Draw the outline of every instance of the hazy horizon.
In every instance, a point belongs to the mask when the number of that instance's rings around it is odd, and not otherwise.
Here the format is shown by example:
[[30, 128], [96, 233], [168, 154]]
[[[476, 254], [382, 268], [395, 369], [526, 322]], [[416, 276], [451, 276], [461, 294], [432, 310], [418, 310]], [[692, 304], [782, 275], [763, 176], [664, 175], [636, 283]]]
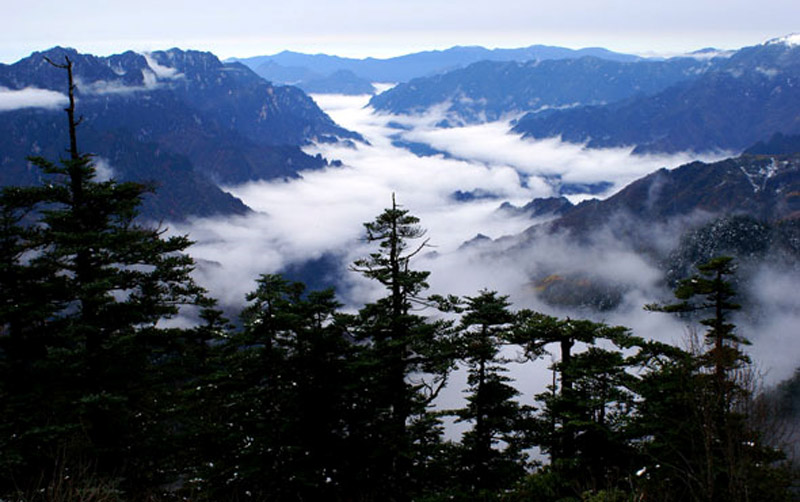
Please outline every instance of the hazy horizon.
[[602, 47], [619, 52], [638, 54], [678, 54], [711, 46], [723, 49], [736, 49], [799, 31], [800, 6], [794, 1], [769, 0], [754, 8], [751, 2], [714, 0], [700, 3], [683, 0], [668, 3], [619, 1], [600, 4], [583, 0], [569, 0], [555, 4], [541, 4], [519, 0], [501, 0], [491, 3], [469, 0], [454, 6], [449, 2], [413, 0], [402, 4], [381, 0], [364, 5], [351, 1], [301, 0], [290, 5], [246, 0], [225, 4], [203, 0], [190, 5], [174, 0], [144, 0], [104, 5], [85, 0], [66, 3], [46, 0], [19, 4], [7, 10], [5, 27], [0, 33], [0, 61], [10, 64], [33, 52], [59, 45], [98, 55], [107, 55], [127, 50], [150, 51], [174, 47], [211, 51], [222, 59], [272, 54], [286, 50], [354, 57], [388, 57], [428, 50], [439, 50], [458, 45], [479, 45], [489, 48], [514, 48], [540, 44], [573, 48]]
[[481, 47], [489, 50], [518, 49], [534, 46], [560, 47], [573, 50], [592, 49], [604, 49], [617, 53], [649, 58], [657, 58], [681, 56], [700, 50], [712, 48], [722, 51], [737, 50], [745, 47], [757, 45], [792, 34], [793, 32], [732, 44], [665, 46], [658, 48], [633, 48], [617, 47], [600, 44], [567, 44], [533, 40], [526, 42], [522, 40], [517, 44], [463, 43], [447, 43], [431, 45], [415, 45], [407, 47], [393, 47], [382, 50], [363, 50], [357, 47], [326, 50], [315, 46], [285, 47], [272, 46], [264, 50], [253, 49], [236, 53], [226, 52], [224, 46], [220, 52], [213, 46], [200, 42], [195, 45], [168, 43], [160, 44], [156, 42], [135, 43], [129, 46], [123, 46], [115, 44], [107, 45], [55, 43], [33, 47], [28, 50], [0, 54], [0, 64], [13, 64], [37, 52], [43, 52], [58, 46], [77, 50], [80, 53], [103, 57], [124, 53], [129, 50], [144, 54], [176, 48], [187, 51], [196, 50], [212, 53], [222, 61], [263, 56], [272, 56], [285, 52], [313, 55], [324, 55], [352, 59], [375, 59], [384, 60], [424, 52], [439, 52], [458, 47]]

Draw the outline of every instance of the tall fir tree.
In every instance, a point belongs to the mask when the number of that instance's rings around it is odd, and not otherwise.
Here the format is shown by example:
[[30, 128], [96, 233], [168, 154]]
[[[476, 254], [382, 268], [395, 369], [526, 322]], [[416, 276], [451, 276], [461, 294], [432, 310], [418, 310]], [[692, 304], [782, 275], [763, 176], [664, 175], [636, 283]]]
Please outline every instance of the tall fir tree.
[[373, 221], [364, 224], [367, 243], [378, 243], [378, 250], [354, 262], [352, 269], [380, 283], [386, 290], [386, 296], [364, 307], [359, 314], [357, 337], [366, 344], [362, 352], [363, 370], [368, 379], [364, 384], [375, 412], [372, 428], [374, 456], [368, 478], [376, 491], [374, 496], [380, 499], [398, 501], [408, 500], [415, 488], [411, 470], [424, 468], [415, 451], [420, 442], [435, 425], [425, 411], [444, 385], [454, 357], [448, 323], [429, 320], [415, 312], [429, 304], [423, 294], [428, 287], [427, 280], [430, 272], [414, 270], [410, 263], [426, 246], [425, 232], [419, 225], [419, 219], [397, 205], [393, 194], [391, 207], [386, 209]]
[[504, 488], [511, 486], [525, 473], [525, 443], [524, 431], [528, 421], [528, 409], [520, 405], [515, 398], [520, 394], [511, 384], [511, 379], [506, 376], [508, 360], [503, 357], [502, 351], [515, 327], [517, 317], [509, 310], [510, 304], [506, 296], [499, 296], [495, 291], [484, 291], [475, 297], [467, 297], [460, 325], [459, 352], [468, 372], [467, 407], [456, 411], [459, 420], [471, 423], [473, 427], [464, 434], [462, 445], [465, 470], [463, 484], [469, 487], [469, 500], [492, 500], [500, 494]]
[[532, 433], [534, 444], [550, 456], [549, 470], [556, 481], [552, 488], [558, 497], [578, 497], [585, 491], [616, 487], [627, 475], [630, 449], [626, 434], [627, 416], [633, 412], [634, 395], [632, 391], [633, 378], [628, 372], [637, 361], [621, 352], [641, 343], [639, 339], [630, 335], [626, 328], [586, 320], [562, 319], [523, 309], [514, 337], [515, 341], [523, 346], [531, 358], [539, 358], [546, 346], [557, 344], [560, 358], [552, 366], [553, 382], [547, 391], [536, 396], [540, 409], [535, 418]]
[[350, 435], [360, 434], [353, 424], [351, 371], [350, 366], [355, 348], [348, 337], [349, 317], [338, 313], [339, 304], [331, 290], [306, 292], [303, 284], [286, 280], [281, 275], [263, 274], [257, 281], [257, 288], [247, 296], [248, 304], [241, 313], [242, 328], [213, 344], [209, 370], [188, 393], [191, 419], [186, 440], [187, 452], [185, 476], [193, 481], [185, 487], [186, 494], [200, 500], [233, 500], [245, 498], [281, 501], [346, 499], [345, 493], [359, 493], [359, 473], [355, 469]]
[[[683, 437], [676, 437], [672, 431], [660, 427], [651, 419], [649, 426], [654, 455], [660, 455], [667, 472], [673, 472], [672, 480], [678, 480], [674, 490], [689, 494], [696, 499], [711, 502], [722, 501], [777, 500], [787, 496], [785, 471], [781, 465], [782, 452], [763, 441], [764, 434], [752, 422], [751, 412], [754, 397], [753, 374], [749, 358], [741, 347], [750, 343], [747, 339], [735, 333], [735, 325], [730, 322], [730, 315], [742, 307], [733, 301], [736, 293], [731, 281], [736, 267], [731, 257], [718, 257], [698, 266], [699, 274], [680, 281], [675, 291], [677, 303], [645, 305], [646, 310], [686, 315], [692, 320], [705, 313], [711, 314], [698, 322], [707, 328], [701, 343], [692, 343], [690, 352], [674, 360], [660, 372], [654, 372], [646, 380], [649, 385], [643, 389], [651, 412], [663, 411], [658, 406], [659, 401], [652, 394], [654, 387], [684, 385], [682, 389], [669, 398], [686, 412]], [[665, 423], [673, 423], [668, 417], [663, 417]], [[667, 484], [672, 479], [660, 479]]]
[[[66, 57], [63, 64], [50, 62], [66, 71], [68, 84], [67, 116], [70, 142], [67, 158], [55, 163], [37, 156], [29, 160], [43, 172], [44, 186], [5, 189], [2, 200], [5, 223], [12, 223], [7, 216], [28, 208], [27, 219], [5, 229], [24, 229], [12, 238], [23, 253], [14, 255], [14, 247], [4, 248], [6, 277], [25, 277], [21, 302], [38, 301], [36, 309], [24, 310], [24, 303], [4, 313], [4, 335], [13, 342], [23, 336], [37, 347], [8, 364], [33, 368], [30, 374], [37, 383], [35, 392], [26, 392], [25, 387], [10, 390], [14, 410], [3, 410], [23, 418], [14, 423], [10, 450], [20, 456], [19, 468], [11, 472], [18, 486], [53, 475], [55, 463], [89, 462], [98, 475], [128, 479], [127, 489], [135, 490], [138, 477], [158, 477], [152, 465], [156, 441], [152, 433], [160, 427], [166, 398], [157, 393], [170, 387], [159, 384], [169, 373], [164, 371], [180, 354], [188, 331], [162, 328], [162, 322], [178, 314], [182, 305], [207, 305], [204, 290], [191, 279], [193, 260], [184, 252], [191, 242], [184, 236], [165, 237], [164, 230], [136, 222], [137, 208], [150, 187], [136, 182], [98, 181], [91, 156], [79, 151], [76, 131], [81, 120], [75, 117], [75, 87], [72, 62]], [[5, 349], [6, 358], [19, 356]], [[28, 317], [20, 324], [20, 311]], [[41, 280], [44, 272], [50, 274], [49, 280]]]

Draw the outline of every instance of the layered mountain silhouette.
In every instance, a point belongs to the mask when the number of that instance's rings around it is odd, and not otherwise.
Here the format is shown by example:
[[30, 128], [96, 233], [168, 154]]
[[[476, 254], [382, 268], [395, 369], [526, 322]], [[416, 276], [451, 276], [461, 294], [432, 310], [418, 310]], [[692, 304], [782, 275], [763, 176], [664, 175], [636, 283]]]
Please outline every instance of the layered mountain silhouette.
[[765, 222], [776, 222], [786, 220], [800, 220], [800, 152], [786, 155], [754, 155], [748, 154], [711, 163], [696, 161], [671, 170], [662, 168], [631, 183], [607, 199], [590, 199], [573, 206], [562, 198], [535, 199], [521, 209], [506, 204], [500, 208], [518, 214], [528, 214], [532, 217], [544, 215], [542, 208], [548, 208], [547, 213], [558, 216], [550, 221], [533, 225], [520, 235], [521, 243], [546, 233], [562, 233], [578, 241], [588, 241], [599, 228], [612, 233], [615, 238], [625, 241], [640, 249], [649, 248], [650, 230], [656, 226], [683, 220], [686, 224], [683, 228], [720, 217], [744, 216]]
[[[130, 52], [103, 58], [79, 53], [73, 49], [55, 48], [43, 53], [36, 53], [12, 65], [0, 65], [0, 85], [8, 91], [38, 89], [65, 92], [66, 72], [49, 64], [45, 58], [62, 64], [67, 56], [73, 63], [76, 82], [77, 110], [83, 118], [79, 131], [80, 150], [97, 155], [120, 180], [154, 181], [160, 188], [146, 203], [143, 211], [152, 218], [182, 219], [190, 215], [233, 214], [248, 211], [242, 203], [219, 189], [218, 184], [231, 184], [251, 180], [296, 176], [300, 170], [324, 167], [327, 160], [305, 154], [299, 147], [310, 142], [360, 138], [357, 134], [337, 126], [308, 96], [294, 86], [275, 87], [239, 63], [223, 63], [210, 53], [173, 49], [144, 55]], [[0, 111], [0, 185], [37, 183], [39, 174], [25, 159], [33, 154], [56, 159], [67, 145], [66, 117], [59, 107], [29, 107]]]
[[604, 200], [593, 199], [585, 201], [575, 206], [549, 225], [552, 230], [564, 230], [576, 234], [583, 234], [607, 224], [615, 219], [629, 219], [637, 224], [651, 225], [666, 222], [671, 219], [701, 213], [712, 216], [745, 215], [764, 221], [800, 218], [800, 154], [785, 155], [745, 155], [711, 163], [693, 162], [671, 170], [661, 169], [633, 182], [614, 195]]
[[800, 47], [782, 40], [776, 40], [762, 45], [742, 49], [698, 77], [675, 85], [652, 96], [639, 97], [603, 106], [587, 107], [543, 113], [529, 113], [516, 124], [514, 131], [533, 138], [559, 136], [566, 141], [584, 143], [591, 147], [635, 145], [638, 152], [712, 151], [717, 150], [740, 151], [758, 141], [767, 141], [774, 133], [800, 134]]
[[479, 62], [462, 69], [431, 77], [417, 79], [397, 86], [371, 99], [370, 105], [377, 110], [399, 114], [418, 114], [437, 106], [446, 115], [448, 123], [472, 123], [496, 120], [534, 110], [539, 111], [609, 103], [640, 95], [652, 95], [677, 83], [693, 79], [713, 67], [716, 60], [700, 60], [692, 58], [680, 58], [664, 61], [619, 62], [592, 57], [584, 57], [579, 59], [568, 59], [522, 62]]
[[613, 52], [602, 48], [587, 48], [576, 50], [566, 48], [540, 45], [511, 49], [488, 49], [477, 46], [458, 46], [439, 51], [426, 51], [384, 59], [372, 58], [358, 59], [319, 54], [313, 55], [287, 51], [272, 55], [237, 59], [271, 82], [296, 85], [307, 92], [361, 94], [375, 92], [371, 83], [378, 82], [400, 83], [413, 79], [442, 73], [467, 66], [480, 61], [525, 61], [579, 58], [589, 56], [615, 61], [630, 61], [639, 60], [637, 56]]
[[513, 132], [529, 138], [559, 137], [564, 140], [593, 147], [635, 147], [635, 152], [722, 151], [737, 153], [759, 141], [766, 142], [776, 133], [788, 135], [800, 133], [800, 47], [792, 36], [735, 51], [702, 50], [685, 57], [662, 60], [617, 61], [592, 57], [524, 62], [481, 62], [445, 73], [412, 80], [374, 97], [370, 103], [376, 110], [401, 114], [419, 114], [434, 110], [444, 115], [441, 127], [510, 118], [513, 122]]

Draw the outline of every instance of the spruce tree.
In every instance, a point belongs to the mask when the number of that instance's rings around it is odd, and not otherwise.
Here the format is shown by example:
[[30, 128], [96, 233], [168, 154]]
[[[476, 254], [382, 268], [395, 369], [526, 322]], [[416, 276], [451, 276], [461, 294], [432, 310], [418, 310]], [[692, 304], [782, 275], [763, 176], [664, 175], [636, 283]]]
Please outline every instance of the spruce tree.
[[367, 242], [378, 244], [378, 250], [354, 262], [352, 269], [385, 286], [386, 296], [360, 310], [356, 335], [365, 344], [361, 357], [366, 401], [373, 407], [373, 420], [365, 432], [372, 437], [372, 458], [364, 480], [375, 489], [374, 496], [387, 500], [408, 500], [414, 488], [411, 469], [422, 469], [423, 465], [415, 453], [421, 436], [427, 435], [418, 425], [425, 424], [427, 432], [437, 425], [425, 416], [426, 410], [443, 386], [453, 362], [447, 323], [430, 321], [414, 312], [429, 305], [423, 294], [428, 287], [428, 272], [414, 270], [410, 263], [426, 246], [425, 232], [419, 225], [419, 219], [397, 205], [393, 194], [391, 205], [373, 221], [364, 224]]
[[520, 478], [525, 472], [524, 438], [523, 433], [528, 411], [515, 400], [519, 393], [511, 384], [511, 380], [504, 375], [508, 361], [500, 353], [515, 325], [516, 317], [509, 309], [510, 305], [506, 296], [500, 296], [494, 291], [483, 291], [479, 296], [466, 298], [464, 313], [461, 317], [459, 343], [459, 357], [466, 365], [468, 372], [467, 407], [456, 411], [459, 420], [472, 423], [472, 428], [465, 433], [462, 441], [465, 472], [465, 479], [461, 482], [468, 487], [472, 500], [487, 500], [493, 498]]
[[281, 275], [263, 274], [257, 281], [257, 288], [246, 296], [248, 303], [241, 313], [242, 328], [213, 344], [207, 372], [188, 393], [190, 419], [186, 443], [188, 451], [185, 476], [194, 481], [184, 488], [187, 495], [204, 500], [232, 500], [246, 498], [281, 501], [342, 499], [345, 493], [359, 493], [359, 473], [354, 468], [349, 436], [361, 433], [353, 424], [350, 367], [354, 349], [347, 335], [349, 316], [341, 316], [332, 290], [306, 292], [303, 284], [286, 280]]
[[629, 446], [626, 432], [628, 415], [633, 411], [634, 396], [631, 390], [633, 377], [627, 372], [636, 364], [637, 359], [623, 355], [622, 351], [642, 343], [639, 339], [632, 337], [626, 328], [586, 320], [562, 319], [530, 311], [521, 311], [518, 327], [514, 335], [516, 342], [524, 346], [530, 357], [539, 357], [548, 344], [558, 344], [560, 359], [553, 364], [553, 382], [548, 391], [535, 396], [541, 407], [535, 418], [532, 434], [534, 443], [550, 457], [549, 471], [558, 481], [553, 488], [561, 497], [580, 496], [583, 491], [617, 486], [627, 473]]
[[551, 462], [555, 463], [561, 459], [573, 459], [576, 455], [575, 430], [570, 419], [577, 411], [574, 406], [579, 405], [575, 395], [575, 380], [578, 375], [575, 365], [575, 354], [576, 344], [585, 344], [590, 345], [601, 339], [616, 341], [621, 344], [627, 344], [628, 334], [626, 328], [609, 326], [587, 320], [561, 319], [536, 312], [522, 310], [520, 314], [520, 320], [513, 339], [525, 348], [530, 358], [540, 357], [547, 345], [557, 344], [560, 358], [553, 368], [558, 375], [559, 387], [557, 399], [551, 399], [550, 433], [544, 435], [549, 438], [544, 446], [551, 456]]
[[704, 355], [704, 366], [711, 368], [722, 399], [726, 390], [726, 380], [730, 372], [748, 363], [749, 359], [740, 349], [740, 345], [749, 345], [749, 340], [734, 333], [735, 326], [729, 322], [729, 315], [742, 307], [733, 301], [736, 294], [729, 278], [736, 272], [732, 257], [718, 257], [697, 266], [700, 274], [681, 280], [675, 291], [675, 296], [680, 302], [662, 305], [652, 304], [646, 306], [646, 310], [673, 313], [711, 312], [712, 316], [700, 320], [700, 324], [709, 328], [705, 334], [705, 340], [709, 348]]
[[[4, 329], [36, 339], [36, 349], [23, 355], [29, 359], [21, 362], [13, 352], [5, 352], [10, 364], [36, 367], [37, 392], [13, 395], [17, 415], [29, 413], [36, 418], [15, 424], [13, 451], [19, 451], [25, 467], [14, 473], [18, 483], [27, 476], [49, 477], [55, 462], [87, 462], [102, 476], [127, 477], [131, 489], [146, 482], [138, 477], [157, 478], [160, 470], [153, 468], [154, 454], [162, 451], [152, 433], [163, 425], [163, 406], [169, 399], [159, 393], [171, 387], [162, 381], [175, 375], [164, 371], [184, 351], [184, 342], [190, 331], [162, 328], [162, 322], [177, 315], [183, 305], [206, 305], [204, 291], [192, 281], [193, 260], [184, 252], [191, 242], [184, 236], [165, 237], [165, 230], [137, 222], [137, 208], [150, 187], [140, 183], [97, 180], [91, 155], [79, 152], [76, 130], [81, 120], [75, 118], [75, 87], [72, 62], [67, 57], [62, 65], [50, 62], [67, 71], [69, 104], [67, 108], [69, 137], [68, 157], [57, 162], [38, 157], [29, 159], [43, 172], [44, 186], [6, 189], [2, 198], [4, 216], [15, 208], [31, 208], [26, 220], [16, 226], [25, 230], [13, 239], [26, 250], [14, 259], [12, 246], [3, 250], [13, 276], [25, 279], [17, 285], [29, 289], [21, 298], [28, 303], [38, 294], [38, 307], [26, 311], [24, 304], [3, 313]], [[20, 329], [20, 311], [29, 318]], [[45, 281], [40, 277], [45, 270], [51, 277]]]
[[[693, 316], [707, 312], [710, 316], [700, 319], [699, 323], [707, 328], [702, 343], [693, 343], [689, 353], [645, 379], [650, 385], [644, 388], [648, 414], [651, 426], [658, 422], [658, 416], [652, 417], [649, 413], [662, 411], [653, 390], [663, 393], [663, 386], [686, 386], [671, 399], [685, 411], [683, 433], [680, 438], [668, 429], [652, 427], [652, 454], [661, 456], [667, 472], [674, 472], [673, 478], [682, 481], [676, 486], [700, 500], [714, 501], [777, 500], [786, 493], [784, 484], [778, 483], [781, 453], [763, 442], [763, 432], [752, 424], [753, 376], [749, 358], [740, 347], [750, 343], [747, 339], [735, 333], [735, 325], [730, 322], [730, 314], [742, 308], [733, 301], [736, 293], [731, 281], [735, 266], [731, 257], [718, 257], [698, 266], [699, 274], [680, 281], [675, 291], [676, 303], [646, 305], [647, 310]], [[664, 423], [673, 423], [668, 417], [664, 417]], [[763, 484], [764, 478], [772, 481]]]

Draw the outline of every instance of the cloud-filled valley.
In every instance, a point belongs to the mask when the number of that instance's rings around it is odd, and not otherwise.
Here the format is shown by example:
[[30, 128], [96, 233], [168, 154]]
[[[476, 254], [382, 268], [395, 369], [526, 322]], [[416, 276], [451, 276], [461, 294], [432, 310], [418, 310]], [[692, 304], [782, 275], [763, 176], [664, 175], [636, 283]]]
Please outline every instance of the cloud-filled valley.
[[[454, 128], [436, 128], [440, 116], [401, 116], [378, 114], [365, 107], [366, 96], [316, 95], [315, 100], [338, 124], [362, 134], [369, 144], [324, 144], [307, 147], [309, 153], [341, 161], [341, 165], [301, 173], [301, 178], [254, 182], [225, 188], [255, 210], [252, 215], [229, 218], [206, 218], [172, 226], [173, 231], [189, 234], [196, 243], [190, 251], [200, 262], [200, 279], [225, 306], [239, 306], [258, 274], [276, 272], [325, 257], [327, 276], [318, 278], [319, 283], [336, 286], [339, 298], [352, 309], [381, 295], [380, 288], [346, 269], [354, 259], [367, 255], [371, 249], [363, 240], [363, 223], [371, 220], [390, 204], [393, 192], [399, 204], [420, 218], [431, 247], [417, 259], [416, 268], [431, 271], [431, 293], [473, 295], [483, 288], [510, 295], [516, 308], [530, 307], [559, 315], [579, 315], [631, 327], [637, 334], [680, 344], [686, 332], [685, 323], [666, 315], [645, 312], [641, 306], [652, 301], [669, 301], [671, 294], [653, 257], [641, 254], [602, 227], [593, 234], [591, 246], [578, 246], [558, 235], [539, 238], [520, 247], [516, 236], [541, 220], [497, 210], [504, 201], [520, 207], [535, 198], [557, 196], [562, 183], [584, 184], [611, 182], [600, 197], [608, 197], [632, 181], [662, 167], [673, 168], [697, 158], [689, 155], [633, 155], [630, 148], [592, 149], [551, 139], [532, 141], [508, 133], [509, 124], [500, 122]], [[765, 303], [777, 296], [792, 304], [770, 310], [781, 314], [747, 329], [756, 346], [753, 353], [772, 381], [790, 376], [795, 361], [777, 356], [769, 340], [780, 339], [798, 314], [798, 305], [785, 293], [791, 282], [769, 280], [762, 273], [753, 288]], [[535, 280], [554, 273], [594, 278], [619, 286], [619, 301], [614, 309], [601, 311], [548, 304], [539, 297]], [[680, 234], [672, 225], [647, 229], [649, 241], [665, 251], [677, 245]], [[425, 144], [445, 154], [418, 156], [392, 143], [398, 140]], [[463, 245], [480, 234], [496, 241], [488, 245], [485, 240]], [[459, 201], [455, 193], [476, 193], [474, 198]], [[586, 194], [571, 194], [573, 203], [591, 197]], [[782, 277], [798, 278], [795, 270]]]
[[[269, 272], [331, 252], [350, 260], [366, 251], [361, 245], [362, 223], [370, 220], [390, 204], [393, 192], [400, 204], [422, 219], [437, 258], [427, 257], [426, 261], [445, 262], [464, 243], [480, 233], [494, 239], [518, 233], [536, 222], [527, 217], [515, 217], [496, 211], [504, 201], [520, 206], [535, 198], [556, 195], [557, 185], [550, 181], [556, 175], [572, 183], [613, 182], [606, 196], [629, 182], [660, 167], [675, 167], [689, 160], [688, 156], [632, 156], [629, 149], [593, 150], [555, 140], [529, 141], [507, 133], [508, 124], [494, 123], [450, 129], [436, 129], [437, 116], [415, 117], [379, 115], [364, 107], [366, 98], [323, 95], [314, 98], [341, 126], [360, 132], [371, 144], [358, 143], [355, 147], [324, 144], [309, 148], [309, 153], [320, 153], [326, 158], [340, 160], [343, 166], [303, 172], [301, 179], [255, 182], [227, 188], [257, 212], [252, 216], [230, 220], [198, 219], [190, 226], [176, 225], [177, 230], [190, 233], [198, 243], [192, 251], [198, 258], [221, 263], [226, 278], [220, 296], [230, 303], [242, 298], [259, 272]], [[451, 154], [420, 157], [392, 144], [391, 136], [399, 134], [406, 140], [425, 143]], [[465, 283], [456, 294], [469, 294], [483, 287], [507, 289], [502, 281], [485, 284], [478, 267], [473, 267], [475, 279], [459, 278]], [[452, 195], [458, 191], [468, 193], [477, 190], [494, 196], [464, 201], [457, 201]], [[432, 277], [434, 287], [445, 278]], [[510, 276], [519, 276], [517, 271], [509, 271]], [[587, 196], [574, 195], [573, 201]]]

